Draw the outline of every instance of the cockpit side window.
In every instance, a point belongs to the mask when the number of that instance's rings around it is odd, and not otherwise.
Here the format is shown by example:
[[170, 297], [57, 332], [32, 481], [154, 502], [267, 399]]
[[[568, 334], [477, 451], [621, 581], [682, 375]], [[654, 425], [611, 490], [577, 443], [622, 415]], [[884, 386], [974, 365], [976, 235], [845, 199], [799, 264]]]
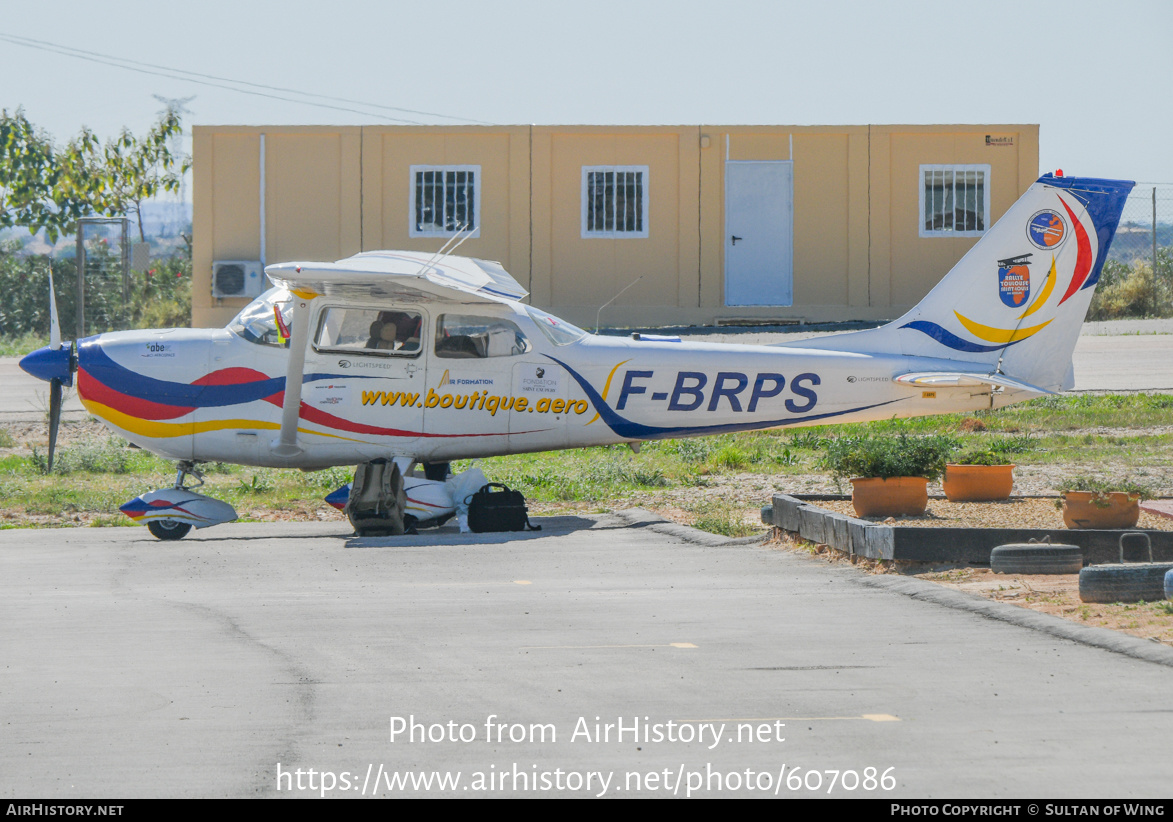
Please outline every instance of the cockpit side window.
[[423, 315], [416, 311], [368, 309], [345, 307], [327, 307], [321, 313], [313, 347], [318, 350], [353, 354], [358, 353], [382, 356], [418, 356], [421, 352], [421, 337], [423, 326]]
[[492, 317], [454, 314], [444, 314], [439, 317], [436, 328], [435, 355], [440, 358], [487, 358], [519, 355], [530, 351], [532, 347], [524, 334], [517, 325], [510, 320]]
[[281, 288], [271, 288], [246, 306], [227, 326], [229, 330], [246, 340], [255, 344], [275, 346], [288, 346], [290, 334], [289, 329], [293, 302], [291, 293]]

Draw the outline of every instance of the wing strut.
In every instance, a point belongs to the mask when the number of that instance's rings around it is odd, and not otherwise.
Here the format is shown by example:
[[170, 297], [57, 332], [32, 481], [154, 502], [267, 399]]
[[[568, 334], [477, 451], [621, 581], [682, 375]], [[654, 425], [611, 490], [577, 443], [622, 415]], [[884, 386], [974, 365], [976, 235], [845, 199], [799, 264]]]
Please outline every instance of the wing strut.
[[299, 289], [293, 292], [294, 302], [293, 306], [285, 387], [282, 406], [282, 419], [279, 437], [272, 444], [274, 455], [285, 458], [292, 458], [302, 453], [303, 449], [298, 443], [298, 429], [306, 348], [309, 343], [310, 302], [317, 294]]

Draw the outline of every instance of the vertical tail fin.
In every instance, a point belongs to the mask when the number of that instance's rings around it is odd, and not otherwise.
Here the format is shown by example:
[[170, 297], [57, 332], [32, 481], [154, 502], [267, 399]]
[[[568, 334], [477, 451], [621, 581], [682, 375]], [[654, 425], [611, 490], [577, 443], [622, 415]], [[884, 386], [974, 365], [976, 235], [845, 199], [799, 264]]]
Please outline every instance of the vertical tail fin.
[[806, 347], [849, 348], [957, 361], [975, 369], [990, 369], [1054, 391], [1065, 387], [1074, 345], [1119, 222], [1124, 203], [1134, 182], [1053, 176], [1041, 176], [913, 310], [882, 328], [814, 343]]

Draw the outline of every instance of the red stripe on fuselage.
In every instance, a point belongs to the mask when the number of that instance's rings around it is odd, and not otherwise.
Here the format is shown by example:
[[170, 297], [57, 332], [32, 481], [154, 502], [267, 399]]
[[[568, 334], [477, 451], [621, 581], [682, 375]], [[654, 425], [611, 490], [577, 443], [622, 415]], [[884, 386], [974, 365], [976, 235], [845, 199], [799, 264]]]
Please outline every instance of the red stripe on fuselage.
[[252, 369], [240, 367], [231, 367], [212, 372], [194, 381], [191, 385], [212, 386], [232, 385], [265, 381], [273, 378], [261, 372]]
[[1060, 305], [1075, 293], [1085, 282], [1092, 266], [1092, 258], [1089, 237], [1080, 220], [1064, 200], [1060, 197], [1060, 201], [1071, 219], [1076, 236], [1078, 252], [1072, 279], [1066, 292], [1059, 302]]
[[84, 399], [91, 400], [139, 419], [158, 420], [166, 420], [178, 418], [192, 412], [193, 408], [170, 405], [132, 397], [107, 386], [91, 375], [83, 368], [78, 369], [78, 394]]

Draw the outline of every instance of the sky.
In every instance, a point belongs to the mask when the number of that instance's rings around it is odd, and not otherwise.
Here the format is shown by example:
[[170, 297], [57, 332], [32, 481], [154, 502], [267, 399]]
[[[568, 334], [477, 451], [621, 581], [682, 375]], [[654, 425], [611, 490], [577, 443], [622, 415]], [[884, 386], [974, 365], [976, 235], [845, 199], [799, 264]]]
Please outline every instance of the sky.
[[202, 0], [198, 3], [116, 0], [97, 5], [66, 0], [45, 4], [0, 0], [0, 107], [24, 113], [61, 143], [86, 125], [105, 139], [126, 128], [141, 135], [164, 106], [155, 96], [187, 100], [186, 125], [376, 124], [381, 123], [596, 124], [1040, 124], [1040, 171], [1173, 183], [1173, 108], [1167, 100], [1173, 69], [1173, 2], [1158, 0], [1035, 2], [1031, 0], [836, 2], [742, 0], [653, 2], [649, 0], [414, 2], [359, 0]]

